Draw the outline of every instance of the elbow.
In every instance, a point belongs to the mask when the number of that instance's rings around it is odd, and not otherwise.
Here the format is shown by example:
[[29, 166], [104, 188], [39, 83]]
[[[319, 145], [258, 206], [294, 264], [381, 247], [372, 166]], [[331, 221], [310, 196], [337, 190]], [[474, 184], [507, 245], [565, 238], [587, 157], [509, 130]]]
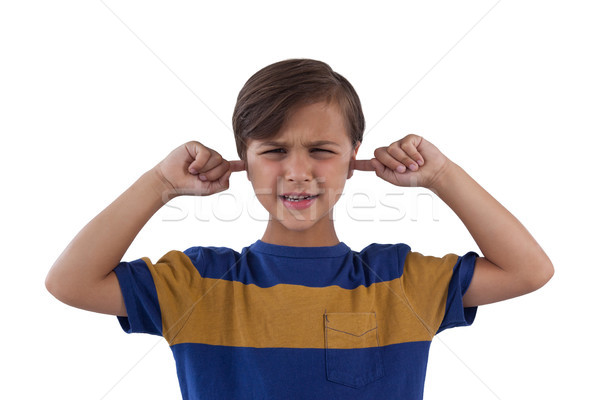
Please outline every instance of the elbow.
[[61, 302], [66, 304], [70, 304], [73, 296], [72, 291], [68, 288], [66, 284], [69, 281], [60, 277], [56, 272], [52, 270], [47, 274], [45, 281], [45, 286], [47, 291], [54, 297]]
[[531, 292], [539, 289], [548, 283], [554, 274], [554, 267], [551, 261], [549, 259], [535, 267], [527, 280]]
[[50, 293], [54, 295], [56, 288], [51, 272], [49, 272], [46, 277], [45, 280], [45, 284], [46, 290]]
[[64, 285], [62, 285], [51, 278], [47, 277], [45, 283], [46, 288], [51, 295], [60, 302], [64, 304], [72, 306], [76, 306], [78, 298], [73, 291], [69, 291]]
[[58, 262], [55, 262], [51, 267], [46, 276], [45, 281], [45, 286], [47, 291], [55, 297], [57, 297], [57, 292], [61, 289], [61, 284], [60, 284], [62, 280], [59, 276], [59, 272], [61, 272], [62, 268]]
[[62, 300], [64, 296], [60, 294], [60, 286], [56, 281], [56, 280], [51, 272], [46, 276], [45, 282], [45, 286], [47, 291], [51, 294], [57, 299], [62, 302], [65, 302]]

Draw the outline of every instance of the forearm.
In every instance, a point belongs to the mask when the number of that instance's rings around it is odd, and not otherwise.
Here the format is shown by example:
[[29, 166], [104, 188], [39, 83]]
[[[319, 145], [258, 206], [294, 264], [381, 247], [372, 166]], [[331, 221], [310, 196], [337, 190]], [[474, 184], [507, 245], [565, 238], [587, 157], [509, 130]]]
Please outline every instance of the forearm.
[[506, 272], [510, 273], [528, 280], [535, 280], [539, 276], [552, 273], [552, 264], [543, 250], [533, 237], [517, 219], [462, 169], [456, 164], [449, 162], [448, 167], [444, 170], [431, 188], [457, 215], [465, 225], [479, 247], [485, 258]]
[[90, 287], [104, 278], [116, 267], [138, 233], [155, 212], [159, 210], [166, 201], [163, 197], [165, 186], [153, 168], [143, 175], [105, 209], [88, 223], [76, 236], [57, 259], [47, 275], [46, 285], [51, 292], [68, 293]]

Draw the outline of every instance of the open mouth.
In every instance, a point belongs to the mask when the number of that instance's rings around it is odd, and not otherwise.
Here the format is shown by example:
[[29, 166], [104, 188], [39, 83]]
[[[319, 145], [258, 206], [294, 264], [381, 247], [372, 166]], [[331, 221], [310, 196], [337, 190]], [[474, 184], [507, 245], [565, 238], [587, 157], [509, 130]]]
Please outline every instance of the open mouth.
[[319, 195], [304, 195], [300, 196], [296, 195], [281, 195], [280, 197], [284, 200], [292, 202], [299, 202], [308, 200], [316, 198]]
[[284, 195], [280, 195], [279, 197], [282, 201], [285, 207], [291, 210], [300, 210], [307, 209], [312, 206], [316, 199], [320, 195], [300, 194], [288, 194]]

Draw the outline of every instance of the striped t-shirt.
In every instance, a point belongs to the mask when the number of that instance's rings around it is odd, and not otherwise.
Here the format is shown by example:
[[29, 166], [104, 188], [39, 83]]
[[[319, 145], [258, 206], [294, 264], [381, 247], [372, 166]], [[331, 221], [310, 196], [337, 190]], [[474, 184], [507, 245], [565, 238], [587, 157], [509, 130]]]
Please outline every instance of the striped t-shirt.
[[174, 355], [183, 399], [342, 399], [383, 398], [422, 399], [429, 348], [434, 335], [447, 328], [469, 325], [474, 321], [477, 307], [463, 308], [462, 298], [472, 278], [477, 253], [470, 252], [461, 257], [452, 253], [440, 258], [415, 253], [405, 244], [371, 244], [358, 253], [342, 242], [334, 246], [316, 247], [296, 247], [276, 245], [259, 240], [238, 252], [226, 247], [193, 247], [183, 251], [170, 251], [154, 264], [147, 258], [120, 263], [115, 269], [129, 316], [117, 318], [126, 333], [138, 332], [164, 336]]

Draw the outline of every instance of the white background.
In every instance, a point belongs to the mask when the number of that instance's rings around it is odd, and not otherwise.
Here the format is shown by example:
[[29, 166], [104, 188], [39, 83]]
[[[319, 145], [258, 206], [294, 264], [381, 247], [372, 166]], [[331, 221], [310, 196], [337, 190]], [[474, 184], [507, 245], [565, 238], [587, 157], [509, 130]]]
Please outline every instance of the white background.
[[[371, 158], [375, 147], [385, 146], [409, 133], [423, 135], [476, 179], [526, 226], [554, 262], [555, 276], [545, 287], [527, 296], [480, 307], [474, 326], [445, 331], [433, 340], [425, 389], [425, 399], [454, 398], [473, 399], [598, 398], [597, 375], [598, 256], [597, 154], [600, 103], [599, 14], [594, 1], [474, 1], [362, 2], [178, 2], [174, 1], [2, 1], [0, 8], [1, 251], [2, 363], [4, 371], [0, 397], [80, 399], [181, 398], [169, 345], [159, 337], [124, 334], [113, 316], [87, 312], [61, 304], [45, 290], [44, 279], [53, 262], [80, 229], [146, 171], [187, 140], [198, 140], [230, 159], [237, 159], [230, 120], [239, 89], [255, 71], [273, 62], [297, 56], [324, 60], [353, 84], [362, 101], [368, 129], [358, 158]], [[366, 172], [355, 173], [335, 211], [339, 238], [356, 251], [371, 243], [408, 243], [416, 251], [433, 256], [479, 249], [457, 217], [437, 197], [432, 201], [425, 189], [395, 187]], [[152, 217], [124, 256], [125, 261], [147, 256], [154, 261], [168, 251], [198, 245], [226, 246], [239, 250], [261, 237], [265, 223], [244, 172], [231, 177], [230, 196], [177, 199]]]

